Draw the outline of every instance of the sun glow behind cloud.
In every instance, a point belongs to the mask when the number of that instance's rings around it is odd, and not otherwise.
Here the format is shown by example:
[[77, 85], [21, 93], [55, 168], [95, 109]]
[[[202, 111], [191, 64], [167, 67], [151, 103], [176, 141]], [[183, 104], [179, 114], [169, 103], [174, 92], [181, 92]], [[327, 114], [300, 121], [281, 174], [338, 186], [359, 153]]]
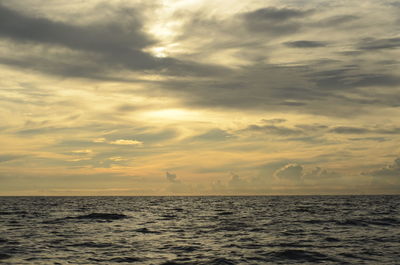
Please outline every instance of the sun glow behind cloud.
[[200, 117], [199, 113], [195, 111], [184, 109], [163, 109], [161, 110], [156, 110], [147, 112], [142, 115], [145, 117], [151, 119], [161, 119], [160, 122], [182, 121], [191, 121], [195, 120]]

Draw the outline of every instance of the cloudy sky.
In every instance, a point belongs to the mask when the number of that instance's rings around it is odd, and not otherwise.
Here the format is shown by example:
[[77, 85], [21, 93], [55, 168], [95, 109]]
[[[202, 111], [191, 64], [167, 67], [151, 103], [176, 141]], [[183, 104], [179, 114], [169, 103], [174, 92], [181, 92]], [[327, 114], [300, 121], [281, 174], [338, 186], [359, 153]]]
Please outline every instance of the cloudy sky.
[[66, 0], [2, 0], [0, 7], [0, 195], [172, 195], [329, 194], [400, 193], [400, 3], [393, 0], [255, 0], [251, 1], [175, 0], [136, 1]]

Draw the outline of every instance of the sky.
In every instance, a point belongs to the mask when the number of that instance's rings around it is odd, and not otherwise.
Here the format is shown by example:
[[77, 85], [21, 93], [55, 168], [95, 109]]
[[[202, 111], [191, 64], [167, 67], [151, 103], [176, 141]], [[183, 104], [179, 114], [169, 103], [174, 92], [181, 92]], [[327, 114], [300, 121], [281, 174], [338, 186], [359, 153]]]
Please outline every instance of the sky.
[[0, 0], [0, 195], [296, 195], [319, 194], [400, 194], [400, 2], [393, 0], [266, 0], [262, 1], [164, 0], [129, 1], [75, 0]]

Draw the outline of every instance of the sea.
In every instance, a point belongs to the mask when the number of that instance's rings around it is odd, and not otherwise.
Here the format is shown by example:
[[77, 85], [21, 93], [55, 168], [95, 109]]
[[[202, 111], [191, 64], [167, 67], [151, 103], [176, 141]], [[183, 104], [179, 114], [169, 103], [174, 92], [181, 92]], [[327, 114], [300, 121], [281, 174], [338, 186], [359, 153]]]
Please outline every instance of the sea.
[[241, 264], [400, 264], [400, 196], [214, 196], [188, 197], [0, 197], [0, 264], [156, 264], [169, 265], [192, 264], [222, 265]]

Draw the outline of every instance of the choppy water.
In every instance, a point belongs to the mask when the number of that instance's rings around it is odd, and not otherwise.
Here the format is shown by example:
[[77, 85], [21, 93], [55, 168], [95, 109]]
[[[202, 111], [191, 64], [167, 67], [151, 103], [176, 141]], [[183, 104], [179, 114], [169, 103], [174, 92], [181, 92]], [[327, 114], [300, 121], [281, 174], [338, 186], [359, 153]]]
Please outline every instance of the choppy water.
[[0, 197], [0, 264], [162, 264], [166, 265], [181, 264], [311, 264], [315, 263], [334, 264], [400, 264], [400, 196], [284, 196], [278, 197]]

